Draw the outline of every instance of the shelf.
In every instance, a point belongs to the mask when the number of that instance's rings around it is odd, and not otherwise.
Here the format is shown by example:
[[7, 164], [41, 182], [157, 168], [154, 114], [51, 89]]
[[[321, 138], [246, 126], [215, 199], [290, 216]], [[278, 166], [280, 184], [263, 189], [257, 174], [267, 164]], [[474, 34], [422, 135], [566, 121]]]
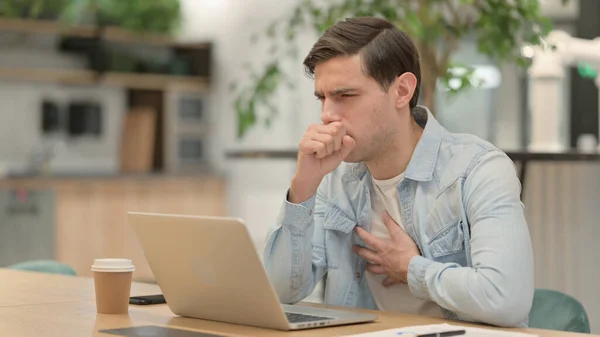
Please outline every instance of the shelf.
[[69, 27], [58, 22], [54, 21], [48, 21], [24, 19], [8, 18], [0, 18], [0, 31], [9, 31], [21, 33], [46, 34], [51, 35], [66, 35], [82, 37], [93, 37], [97, 30], [93, 27]]
[[131, 89], [150, 90], [154, 90], [173, 89], [181, 91], [195, 91], [193, 92], [208, 90], [208, 78], [195, 76], [178, 76], [154, 74], [120, 73], [109, 72], [104, 74], [103, 74], [99, 81], [99, 83], [111, 86], [123, 86]]
[[[119, 27], [106, 27], [101, 31], [96, 27], [86, 26], [71, 27], [56, 21], [49, 21], [26, 19], [22, 19], [0, 18], [0, 31], [10, 31], [14, 32], [38, 34], [58, 35], [78, 37], [99, 37], [109, 42], [116, 42], [147, 45], [170, 47], [192, 49], [204, 49], [209, 48], [209, 43], [187, 43], [182, 41], [178, 41], [174, 38], [168, 35], [160, 34], [145, 34], [133, 32]], [[101, 36], [97, 35], [101, 32]]]
[[116, 27], [107, 27], [101, 36], [107, 41], [111, 42], [132, 43], [158, 46], [173, 47], [179, 47], [189, 49], [204, 49], [209, 48], [209, 43], [187, 43], [182, 41], [178, 41], [172, 37], [167, 35], [149, 34], [140, 34]]
[[[80, 69], [17, 68], [0, 67], [0, 80], [18, 80], [40, 82], [51, 82], [69, 84], [87, 84], [92, 85], [99, 84], [145, 90], [161, 90], [168, 89], [197, 92], [206, 90], [209, 86], [209, 78], [202, 76], [187, 76], [163, 74], [131, 73], [107, 72], [101, 74], [92, 70]], [[43, 34], [92, 39], [99, 38], [107, 42], [160, 46], [200, 50], [205, 49], [210, 50], [210, 43], [183, 43], [168, 35], [152, 34], [140, 34], [116, 27], [107, 27], [102, 30], [89, 26], [70, 27], [58, 21], [48, 21], [25, 19], [0, 18], [0, 31], [8, 31], [20, 33]]]
[[47, 82], [64, 84], [95, 85], [97, 84], [111, 86], [123, 87], [131, 89], [152, 90], [158, 90], [171, 89], [181, 91], [191, 91], [195, 92], [207, 90], [209, 86], [207, 78], [192, 76], [188, 77], [184, 76], [177, 76], [154, 74], [120, 73], [109, 72], [101, 75], [93, 71], [88, 70], [66, 69], [32, 68], [16, 68], [0, 67], [0, 80], [17, 80], [39, 82]]
[[32, 68], [16, 68], [0, 67], [0, 80], [18, 80], [38, 82], [48, 82], [66, 84], [77, 84], [81, 85], [94, 83], [95, 72], [87, 70], [65, 69]]

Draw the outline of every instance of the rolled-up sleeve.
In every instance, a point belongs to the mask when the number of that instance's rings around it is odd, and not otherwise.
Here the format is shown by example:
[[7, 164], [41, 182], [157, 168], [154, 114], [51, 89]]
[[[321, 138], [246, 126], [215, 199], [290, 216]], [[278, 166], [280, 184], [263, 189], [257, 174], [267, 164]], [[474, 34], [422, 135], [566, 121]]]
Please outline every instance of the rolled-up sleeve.
[[266, 271], [282, 303], [295, 303], [301, 301], [312, 292], [325, 273], [326, 266], [323, 221], [324, 215], [325, 200], [322, 191], [325, 183], [325, 179], [316, 194], [307, 200], [299, 204], [289, 203], [287, 194], [279, 214], [277, 224], [269, 233], [263, 255]]

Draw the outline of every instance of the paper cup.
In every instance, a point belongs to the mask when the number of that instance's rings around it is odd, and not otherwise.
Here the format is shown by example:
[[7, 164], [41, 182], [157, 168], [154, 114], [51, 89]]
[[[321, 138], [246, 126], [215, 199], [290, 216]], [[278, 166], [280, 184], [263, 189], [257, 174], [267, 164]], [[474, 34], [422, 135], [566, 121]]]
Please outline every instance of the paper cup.
[[131, 291], [132, 275], [135, 268], [131, 260], [125, 259], [96, 259], [91, 269], [94, 274], [94, 279], [97, 313], [104, 314], [123, 314], [128, 313], [130, 292]]

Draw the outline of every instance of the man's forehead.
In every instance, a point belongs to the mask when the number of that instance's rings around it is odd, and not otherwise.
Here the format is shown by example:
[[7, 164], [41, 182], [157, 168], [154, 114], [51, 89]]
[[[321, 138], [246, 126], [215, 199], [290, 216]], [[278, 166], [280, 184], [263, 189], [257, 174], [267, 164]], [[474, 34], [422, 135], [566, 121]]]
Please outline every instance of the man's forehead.
[[351, 90], [357, 90], [369, 78], [363, 73], [359, 56], [353, 56], [351, 57], [336, 57], [318, 64], [315, 68], [315, 91], [321, 93], [337, 94]]
[[337, 73], [345, 74], [350, 75], [359, 75], [363, 74], [363, 70], [360, 56], [358, 55], [351, 56], [341, 56], [335, 57], [325, 61], [319, 62], [315, 67], [315, 77], [320, 74]]

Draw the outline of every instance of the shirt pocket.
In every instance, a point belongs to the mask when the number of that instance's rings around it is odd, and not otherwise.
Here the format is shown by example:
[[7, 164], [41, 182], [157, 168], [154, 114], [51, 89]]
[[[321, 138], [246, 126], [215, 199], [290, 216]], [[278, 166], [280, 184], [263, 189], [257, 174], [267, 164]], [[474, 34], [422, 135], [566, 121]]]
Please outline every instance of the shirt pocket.
[[457, 219], [450, 222], [444, 227], [430, 238], [428, 245], [433, 259], [438, 262], [444, 263], [449, 262], [457, 263], [465, 267], [466, 263], [465, 234], [462, 219]]
[[325, 231], [325, 243], [327, 260], [329, 269], [337, 269], [342, 261], [351, 261], [352, 255], [353, 253], [351, 249], [353, 237], [353, 228], [357, 225], [357, 221], [335, 206], [329, 206], [325, 213], [323, 226]]
[[465, 236], [462, 214], [462, 206], [461, 179], [456, 179], [451, 183], [447, 185], [431, 204], [431, 210], [428, 215], [426, 225], [424, 229], [427, 238], [426, 242], [430, 256], [427, 257], [442, 263], [448, 262], [465, 263], [465, 243], [469, 235]]

